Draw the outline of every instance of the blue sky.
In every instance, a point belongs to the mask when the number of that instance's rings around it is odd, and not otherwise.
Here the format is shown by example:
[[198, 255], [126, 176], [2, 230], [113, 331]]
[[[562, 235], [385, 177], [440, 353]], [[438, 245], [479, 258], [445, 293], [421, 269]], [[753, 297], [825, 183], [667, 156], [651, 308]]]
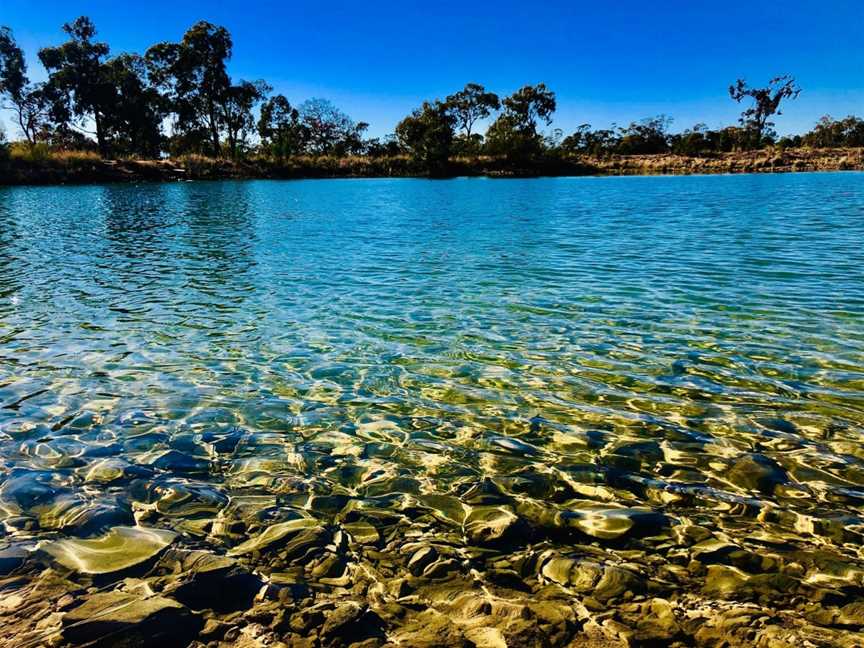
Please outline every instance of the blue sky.
[[727, 86], [739, 76], [758, 84], [782, 72], [793, 74], [805, 92], [776, 120], [780, 133], [805, 131], [824, 113], [838, 117], [853, 113], [864, 116], [864, 0], [637, 1], [593, 2], [457, 1], [318, 2], [310, 1], [146, 0], [138, 2], [0, 0], [0, 23], [11, 27], [28, 54], [33, 79], [45, 77], [35, 53], [42, 46], [63, 41], [61, 24], [83, 14], [90, 16], [113, 51], [143, 51], [154, 42], [179, 39], [190, 24], [202, 18], [228, 27], [235, 41], [230, 71], [236, 78], [264, 78], [296, 104], [311, 96], [328, 97], [355, 119], [369, 122], [372, 136], [391, 132], [398, 120], [425, 99], [445, 96], [474, 80], [503, 95], [527, 83], [544, 82], [557, 93], [559, 106], [554, 125], [568, 132], [585, 121], [601, 128], [665, 112], [674, 118], [673, 129], [682, 129], [702, 121], [713, 127], [734, 123], [740, 109], [727, 95]]

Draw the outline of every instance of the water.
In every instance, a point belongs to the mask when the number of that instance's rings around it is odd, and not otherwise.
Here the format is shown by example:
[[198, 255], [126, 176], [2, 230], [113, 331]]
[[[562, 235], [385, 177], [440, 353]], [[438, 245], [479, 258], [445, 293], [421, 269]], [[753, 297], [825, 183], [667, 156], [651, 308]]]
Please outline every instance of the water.
[[[640, 178], [272, 181], [0, 189], [0, 514], [7, 532], [2, 545], [35, 549], [15, 571], [29, 579], [50, 567], [80, 585], [94, 576], [58, 562], [55, 542], [104, 537], [125, 526], [175, 531], [172, 548], [228, 553], [272, 584], [304, 584], [318, 600], [375, 600], [374, 589], [404, 577], [419, 605], [452, 612], [447, 586], [500, 600], [550, 597], [591, 614], [594, 602], [626, 619], [626, 606], [656, 598], [770, 605], [823, 627], [799, 609], [801, 598], [839, 609], [864, 590], [862, 539], [864, 500], [864, 174], [818, 174]], [[580, 590], [578, 575], [588, 559], [627, 585], [605, 599], [596, 580]], [[296, 530], [272, 543], [261, 532], [304, 517], [299, 552], [279, 548]], [[479, 622], [469, 614], [460, 632], [511, 631], [497, 616]], [[410, 616], [385, 622], [387, 636], [411, 626]]]

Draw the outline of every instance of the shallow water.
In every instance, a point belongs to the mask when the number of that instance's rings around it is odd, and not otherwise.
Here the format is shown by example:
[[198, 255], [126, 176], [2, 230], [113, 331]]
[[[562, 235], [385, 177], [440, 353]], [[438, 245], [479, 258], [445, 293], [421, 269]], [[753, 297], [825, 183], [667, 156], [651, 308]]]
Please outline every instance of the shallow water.
[[[304, 585], [319, 599], [371, 599], [374, 588], [403, 578], [418, 605], [435, 607], [441, 588], [520, 591], [602, 609], [690, 593], [704, 601], [736, 601], [799, 610], [801, 598], [824, 610], [843, 607], [864, 591], [864, 448], [864, 173], [641, 178], [271, 181], [0, 189], [0, 516], [7, 531], [0, 544], [33, 550], [14, 573], [34, 576], [49, 568], [80, 584], [96, 573], [61, 557], [82, 550], [73, 538], [104, 538], [125, 527], [175, 531], [171, 547], [226, 553], [270, 583]], [[628, 586], [605, 598], [576, 577], [588, 559], [600, 569], [619, 568]], [[387, 637], [409, 623], [401, 617], [386, 627]]]

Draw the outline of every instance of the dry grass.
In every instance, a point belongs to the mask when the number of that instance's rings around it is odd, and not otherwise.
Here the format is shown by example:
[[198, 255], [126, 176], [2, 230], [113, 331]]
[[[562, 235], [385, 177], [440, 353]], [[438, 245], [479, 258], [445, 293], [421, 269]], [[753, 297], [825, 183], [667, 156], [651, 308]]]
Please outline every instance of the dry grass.
[[99, 154], [93, 151], [77, 150], [52, 150], [45, 144], [39, 143], [31, 146], [25, 142], [15, 142], [10, 145], [9, 156], [11, 160], [29, 163], [43, 163], [64, 166], [78, 166], [82, 164], [101, 161]]

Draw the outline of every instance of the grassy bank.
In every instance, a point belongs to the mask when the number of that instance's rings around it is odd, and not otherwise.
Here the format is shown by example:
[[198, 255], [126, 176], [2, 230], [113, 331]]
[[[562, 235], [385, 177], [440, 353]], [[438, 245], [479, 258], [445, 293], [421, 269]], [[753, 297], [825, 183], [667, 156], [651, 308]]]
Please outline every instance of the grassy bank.
[[[382, 157], [300, 157], [284, 160], [253, 158], [237, 161], [192, 155], [166, 160], [104, 159], [89, 151], [40, 152], [34, 155], [19, 151], [0, 163], [0, 184], [8, 185], [191, 180], [208, 179], [382, 177], [423, 177], [431, 175], [422, 165], [406, 156]], [[864, 149], [780, 149], [774, 149], [695, 156], [685, 156], [668, 154], [594, 157], [590, 156], [552, 157], [533, 161], [529, 164], [514, 164], [505, 159], [488, 157], [456, 158], [438, 175], [508, 177], [608, 175], [658, 175], [851, 170], [864, 170]]]

